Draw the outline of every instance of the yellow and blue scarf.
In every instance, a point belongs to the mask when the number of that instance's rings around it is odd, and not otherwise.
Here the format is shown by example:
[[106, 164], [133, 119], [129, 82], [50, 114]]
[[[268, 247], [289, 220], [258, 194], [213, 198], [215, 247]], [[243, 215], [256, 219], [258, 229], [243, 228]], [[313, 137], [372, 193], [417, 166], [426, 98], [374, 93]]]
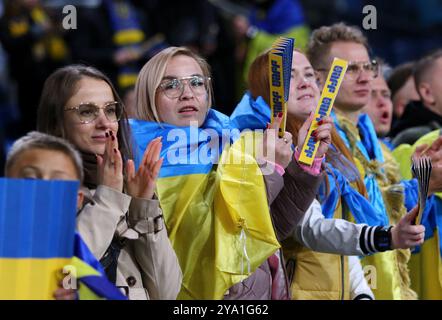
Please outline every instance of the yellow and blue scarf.
[[[142, 29], [135, 9], [130, 1], [124, 0], [119, 1], [109, 0], [104, 0], [104, 4], [109, 14], [113, 32], [113, 42], [117, 49], [128, 48], [138, 49], [145, 39], [146, 35]], [[118, 84], [121, 89], [125, 89], [134, 85], [135, 85], [139, 69], [137, 62], [132, 62], [119, 67]]]
[[421, 299], [442, 299], [442, 250], [441, 246], [442, 232], [442, 199], [436, 195], [432, 195], [427, 200], [426, 207], [423, 213], [421, 222], [425, 227], [425, 240], [423, 245], [415, 247], [412, 252], [411, 258], [409, 264], [412, 288], [416, 291]]
[[[341, 157], [332, 163], [327, 163], [327, 173], [329, 184], [327, 188], [322, 184], [319, 195], [321, 199], [323, 215], [327, 218], [332, 218], [339, 201], [343, 198], [349, 208], [354, 214], [357, 223], [365, 223], [369, 225], [388, 225], [388, 220], [381, 210], [379, 210], [375, 207], [364, 197], [351, 186], [351, 182], [356, 176], [349, 174], [348, 168], [352, 166], [345, 158]], [[250, 93], [246, 93], [233, 112], [230, 118], [233, 125], [241, 130], [248, 129], [264, 129], [270, 120], [270, 108], [262, 97], [258, 97], [256, 100], [251, 97]], [[328, 188], [328, 194], [324, 193]], [[336, 150], [332, 145], [332, 149]]]

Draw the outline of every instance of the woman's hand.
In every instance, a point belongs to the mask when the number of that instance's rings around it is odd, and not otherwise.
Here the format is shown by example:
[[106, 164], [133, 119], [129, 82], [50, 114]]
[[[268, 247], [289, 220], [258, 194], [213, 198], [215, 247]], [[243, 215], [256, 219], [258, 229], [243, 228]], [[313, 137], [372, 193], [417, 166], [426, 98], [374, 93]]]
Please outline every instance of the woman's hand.
[[124, 178], [123, 180], [122, 159], [121, 154], [118, 148], [118, 141], [115, 135], [112, 131], [106, 132], [107, 139], [105, 146], [105, 150], [103, 155], [97, 155], [98, 173], [98, 184], [104, 185], [108, 187], [112, 188], [120, 192], [124, 191], [123, 190], [123, 186]]
[[[312, 134], [315, 140], [316, 141], [320, 141], [320, 143], [315, 156], [317, 158], [322, 158], [326, 153], [331, 143], [331, 133], [333, 126], [333, 121], [331, 117], [323, 117], [318, 123], [318, 127], [314, 130]], [[299, 131], [298, 138], [298, 150], [300, 151], [304, 144], [309, 129], [314, 118], [314, 113], [312, 112], [307, 120], [303, 124]]]
[[292, 136], [289, 132], [285, 132], [283, 138], [279, 138], [278, 134], [282, 119], [282, 112], [276, 117], [274, 118], [274, 122], [268, 126], [267, 130], [264, 132], [263, 143], [263, 150], [264, 154], [263, 158], [268, 161], [273, 162], [281, 166], [285, 169], [288, 165], [292, 159], [293, 155], [292, 144]]
[[156, 186], [156, 180], [164, 159], [159, 157], [162, 146], [161, 137], [158, 137], [150, 142], [145, 151], [138, 171], [135, 174], [135, 166], [133, 160], [128, 160], [126, 166], [127, 179], [126, 184], [128, 194], [133, 197], [148, 199], [152, 199], [153, 197]]

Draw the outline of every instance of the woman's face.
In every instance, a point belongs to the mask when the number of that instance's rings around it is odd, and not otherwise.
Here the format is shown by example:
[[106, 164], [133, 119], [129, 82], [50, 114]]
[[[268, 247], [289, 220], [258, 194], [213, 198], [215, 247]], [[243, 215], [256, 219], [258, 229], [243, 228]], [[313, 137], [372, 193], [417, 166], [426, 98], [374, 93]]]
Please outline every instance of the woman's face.
[[111, 129], [116, 136], [118, 129], [118, 122], [113, 122], [107, 119], [103, 108], [106, 104], [115, 100], [111, 87], [105, 81], [89, 77], [83, 77], [77, 84], [78, 91], [68, 100], [64, 110], [76, 107], [84, 103], [92, 103], [100, 107], [98, 117], [94, 120], [88, 123], [82, 123], [77, 113], [77, 110], [70, 110], [64, 111], [64, 129], [68, 140], [83, 152], [102, 155], [104, 154], [106, 138], [105, 133]]
[[320, 93], [316, 81], [314, 71], [310, 63], [304, 55], [298, 52], [294, 51], [293, 56], [292, 68], [290, 86], [290, 92], [288, 104], [288, 113], [293, 116], [301, 120], [307, 119], [311, 111], [314, 111], [319, 100]]
[[208, 104], [207, 79], [205, 79], [201, 68], [193, 58], [183, 55], [177, 55], [170, 60], [166, 68], [163, 78], [159, 87], [156, 92], [156, 102], [157, 110], [161, 122], [163, 122], [178, 126], [183, 126], [196, 125], [199, 127], [203, 124], [208, 110]]

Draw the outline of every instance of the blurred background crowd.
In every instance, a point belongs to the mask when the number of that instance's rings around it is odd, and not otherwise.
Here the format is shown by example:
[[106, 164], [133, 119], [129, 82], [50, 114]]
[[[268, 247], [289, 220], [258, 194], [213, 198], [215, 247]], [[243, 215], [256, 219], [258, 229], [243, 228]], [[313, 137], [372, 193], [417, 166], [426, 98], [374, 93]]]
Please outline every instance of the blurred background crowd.
[[[413, 62], [432, 51], [442, 47], [442, 2], [438, 0], [370, 0], [194, 0], [190, 1], [172, 0], [1, 0], [0, 8], [0, 168], [3, 168], [4, 154], [14, 140], [35, 128], [36, 114], [39, 99], [44, 81], [56, 68], [72, 63], [81, 63], [92, 65], [105, 72], [112, 80], [123, 97], [129, 116], [133, 111], [133, 88], [139, 70], [148, 59], [167, 46], [187, 46], [204, 56], [209, 62], [213, 72], [214, 98], [214, 107], [229, 116], [243, 94], [247, 69], [251, 61], [280, 35], [294, 37], [298, 48], [303, 49], [307, 43], [311, 31], [318, 27], [341, 21], [362, 27], [364, 6], [373, 5], [377, 12], [376, 29], [364, 30], [372, 49], [371, 56], [380, 58], [388, 67], [383, 69], [390, 88], [394, 111], [388, 120], [399, 121], [406, 106], [410, 101], [419, 98], [414, 92], [412, 77]], [[64, 29], [62, 21], [68, 15], [62, 11], [67, 4], [76, 7], [76, 29]], [[442, 121], [435, 124], [436, 128], [442, 126]], [[405, 93], [395, 98], [395, 93]]]

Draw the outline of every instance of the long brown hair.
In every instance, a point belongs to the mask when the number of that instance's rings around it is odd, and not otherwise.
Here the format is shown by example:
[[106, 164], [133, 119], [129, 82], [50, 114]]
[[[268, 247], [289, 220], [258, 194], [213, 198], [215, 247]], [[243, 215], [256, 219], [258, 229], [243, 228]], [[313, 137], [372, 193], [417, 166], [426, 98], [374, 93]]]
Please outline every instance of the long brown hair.
[[[78, 91], [78, 84], [81, 79], [87, 77], [105, 81], [111, 88], [115, 100], [123, 105], [122, 101], [109, 78], [100, 71], [92, 67], [83, 65], [69, 65], [57, 70], [48, 77], [45, 81], [38, 109], [37, 118], [37, 130], [41, 132], [67, 139], [64, 127], [64, 109], [68, 101]], [[121, 118], [118, 122], [119, 128], [117, 134], [119, 148], [124, 160], [133, 159], [130, 129], [126, 112], [123, 106], [123, 113]]]
[[[251, 96], [255, 99], [261, 96], [267, 104], [269, 104], [270, 90], [268, 71], [269, 49], [258, 56], [251, 64], [248, 75], [248, 86]], [[331, 132], [332, 143], [340, 153], [356, 167], [354, 159], [350, 151], [346, 146], [344, 142], [339, 135], [339, 134], [334, 126]], [[291, 133], [293, 137], [293, 141], [297, 141], [298, 133], [302, 125], [301, 121], [288, 113], [287, 115], [286, 130]], [[359, 193], [365, 196], [367, 195], [365, 185], [359, 174], [355, 182]], [[326, 161], [328, 161], [328, 152], [326, 155]], [[296, 49], [295, 49], [296, 52], [303, 53]], [[327, 179], [325, 183], [328, 183]]]

